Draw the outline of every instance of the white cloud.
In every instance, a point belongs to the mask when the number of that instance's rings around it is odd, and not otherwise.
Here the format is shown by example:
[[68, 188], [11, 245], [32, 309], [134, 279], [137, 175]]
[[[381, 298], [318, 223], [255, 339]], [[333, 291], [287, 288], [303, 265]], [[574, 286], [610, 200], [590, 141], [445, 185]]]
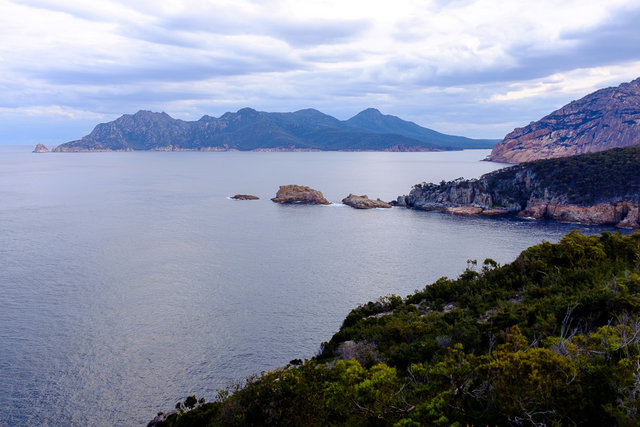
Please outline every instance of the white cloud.
[[628, 63], [616, 65], [573, 70], [563, 73], [558, 73], [539, 79], [512, 83], [507, 86], [507, 91], [495, 93], [489, 98], [488, 102], [510, 102], [530, 98], [572, 95], [583, 96], [598, 89], [612, 85], [617, 85], [621, 82], [633, 80], [638, 77], [638, 73], [640, 69], [640, 60]]
[[18, 117], [22, 118], [27, 117], [40, 118], [40, 117], [69, 119], [76, 120], [101, 120], [105, 119], [105, 115], [90, 111], [71, 108], [59, 105], [32, 105], [34, 106], [9, 108], [5, 107], [0, 107], [0, 116], [6, 117]]
[[196, 117], [248, 106], [269, 110], [314, 107], [342, 118], [371, 105], [426, 125], [441, 124], [445, 129], [472, 136], [502, 136], [501, 124], [520, 122], [528, 114], [537, 113], [567, 98], [581, 96], [603, 85], [614, 84], [637, 77], [640, 7], [635, 0], [568, 0], [508, 1], [486, 0], [450, 1], [397, 0], [392, 2], [373, 0], [270, 0], [266, 1], [230, 0], [167, 0], [126, 2], [122, 0], [67, 1], [47, 0], [0, 0], [0, 97], [0, 116], [22, 109], [46, 114], [50, 104], [52, 116], [74, 118], [65, 112], [86, 112], [100, 116], [131, 112], [143, 108]]

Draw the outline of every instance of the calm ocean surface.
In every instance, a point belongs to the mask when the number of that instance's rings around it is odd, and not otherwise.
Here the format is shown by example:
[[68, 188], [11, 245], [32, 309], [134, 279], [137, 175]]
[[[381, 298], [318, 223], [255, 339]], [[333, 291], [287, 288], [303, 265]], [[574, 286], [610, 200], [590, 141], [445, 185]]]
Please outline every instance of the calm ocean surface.
[[[392, 293], [405, 296], [442, 276], [455, 277], [465, 269], [467, 260], [491, 257], [501, 263], [511, 262], [524, 248], [545, 240], [555, 242], [576, 225], [500, 218], [462, 217], [403, 209], [359, 211], [339, 204], [328, 206], [276, 205], [269, 200], [283, 184], [304, 184], [322, 191], [329, 200], [338, 202], [351, 192], [389, 201], [409, 192], [414, 183], [478, 177], [503, 165], [478, 161], [488, 154], [487, 150], [435, 153], [192, 153], [30, 153], [31, 147], [0, 147], [0, 421], [0, 425], [145, 425], [159, 410], [166, 411], [192, 393], [212, 401], [217, 390], [229, 382], [281, 366], [295, 358], [309, 358], [336, 332], [347, 313], [357, 305]], [[259, 195], [260, 201], [234, 201], [227, 198], [237, 192]], [[604, 228], [578, 227], [590, 234]]]

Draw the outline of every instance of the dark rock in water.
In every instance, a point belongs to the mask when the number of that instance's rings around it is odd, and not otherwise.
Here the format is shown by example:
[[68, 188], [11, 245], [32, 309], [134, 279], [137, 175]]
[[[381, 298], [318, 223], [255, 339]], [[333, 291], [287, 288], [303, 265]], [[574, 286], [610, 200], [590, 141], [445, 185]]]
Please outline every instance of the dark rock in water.
[[375, 200], [369, 199], [367, 195], [359, 196], [351, 194], [342, 200], [342, 203], [357, 209], [387, 208], [391, 208], [392, 205], [379, 199]]
[[49, 151], [49, 149], [43, 144], [39, 143], [39, 145], [38, 143], [33, 151], [33, 153], [48, 153]]
[[259, 200], [259, 197], [252, 195], [237, 194], [233, 196], [230, 198], [237, 200]]
[[398, 196], [396, 200], [391, 201], [390, 204], [392, 206], [406, 207], [410, 207], [412, 206], [408, 206], [407, 200], [409, 196], [403, 195], [402, 196]]
[[557, 157], [563, 157], [606, 150], [616, 147], [640, 145], [640, 78], [628, 83], [624, 83], [617, 87], [602, 89], [570, 103], [543, 118], [524, 127], [515, 129], [493, 148], [488, 160], [500, 162], [518, 163]]
[[314, 204], [319, 204], [328, 205], [330, 203], [323, 195], [320, 191], [312, 189], [306, 186], [292, 185], [283, 185], [285, 186], [280, 186], [275, 198], [270, 199], [274, 202], [279, 203], [291, 203]]

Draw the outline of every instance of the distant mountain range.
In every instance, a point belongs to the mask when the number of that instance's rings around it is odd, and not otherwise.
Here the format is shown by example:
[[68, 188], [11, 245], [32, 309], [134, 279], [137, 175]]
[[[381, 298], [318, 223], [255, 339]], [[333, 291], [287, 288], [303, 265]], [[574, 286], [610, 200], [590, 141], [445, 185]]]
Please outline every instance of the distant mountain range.
[[489, 160], [501, 162], [517, 163], [556, 157], [562, 157], [606, 150], [612, 148], [640, 145], [640, 78], [628, 83], [624, 83], [619, 86], [602, 89], [570, 103], [543, 118], [524, 127], [515, 129], [493, 148]]
[[342, 121], [314, 109], [306, 109], [290, 113], [273, 113], [257, 111], [250, 108], [244, 108], [235, 113], [226, 113], [218, 118], [206, 115], [197, 121], [185, 121], [172, 118], [168, 114], [140, 111], [132, 115], [124, 115], [114, 121], [97, 125], [90, 134], [78, 140], [62, 144], [53, 150], [59, 152], [154, 150], [161, 151], [182, 151], [186, 150], [205, 151], [257, 150], [272, 151], [437, 151], [446, 150], [491, 148], [499, 140], [475, 139], [443, 134], [391, 115], [384, 115], [374, 108], [367, 109], [348, 120]]

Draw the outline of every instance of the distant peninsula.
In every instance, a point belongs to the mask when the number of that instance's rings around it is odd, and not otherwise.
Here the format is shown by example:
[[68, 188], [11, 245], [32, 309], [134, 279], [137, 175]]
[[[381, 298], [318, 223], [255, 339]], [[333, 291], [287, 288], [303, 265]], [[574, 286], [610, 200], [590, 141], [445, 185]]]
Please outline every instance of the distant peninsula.
[[549, 158], [562, 157], [606, 150], [612, 148], [640, 145], [640, 77], [628, 83], [624, 83], [619, 86], [602, 89], [570, 103], [539, 120], [524, 127], [515, 129], [493, 148], [488, 160], [500, 162], [517, 163]]
[[234, 113], [226, 113], [218, 118], [206, 115], [197, 121], [186, 121], [175, 119], [164, 113], [140, 111], [132, 115], [126, 114], [111, 122], [98, 124], [91, 133], [77, 140], [61, 144], [51, 151], [59, 152], [134, 151], [142, 150], [151, 151], [373, 151], [412, 152], [491, 148], [499, 140], [477, 139], [443, 134], [391, 115], [384, 115], [376, 109], [369, 108], [344, 122], [314, 109], [306, 109], [290, 113], [274, 113], [257, 111], [250, 108], [244, 108]]
[[626, 228], [640, 228], [640, 145], [587, 154], [561, 158], [541, 160], [517, 165], [486, 174], [478, 179], [465, 180], [461, 178], [450, 182], [416, 184], [408, 195], [398, 197], [394, 204], [422, 210], [433, 210], [461, 214], [516, 214], [522, 217], [555, 219], [559, 221], [589, 224], [614, 225]]

